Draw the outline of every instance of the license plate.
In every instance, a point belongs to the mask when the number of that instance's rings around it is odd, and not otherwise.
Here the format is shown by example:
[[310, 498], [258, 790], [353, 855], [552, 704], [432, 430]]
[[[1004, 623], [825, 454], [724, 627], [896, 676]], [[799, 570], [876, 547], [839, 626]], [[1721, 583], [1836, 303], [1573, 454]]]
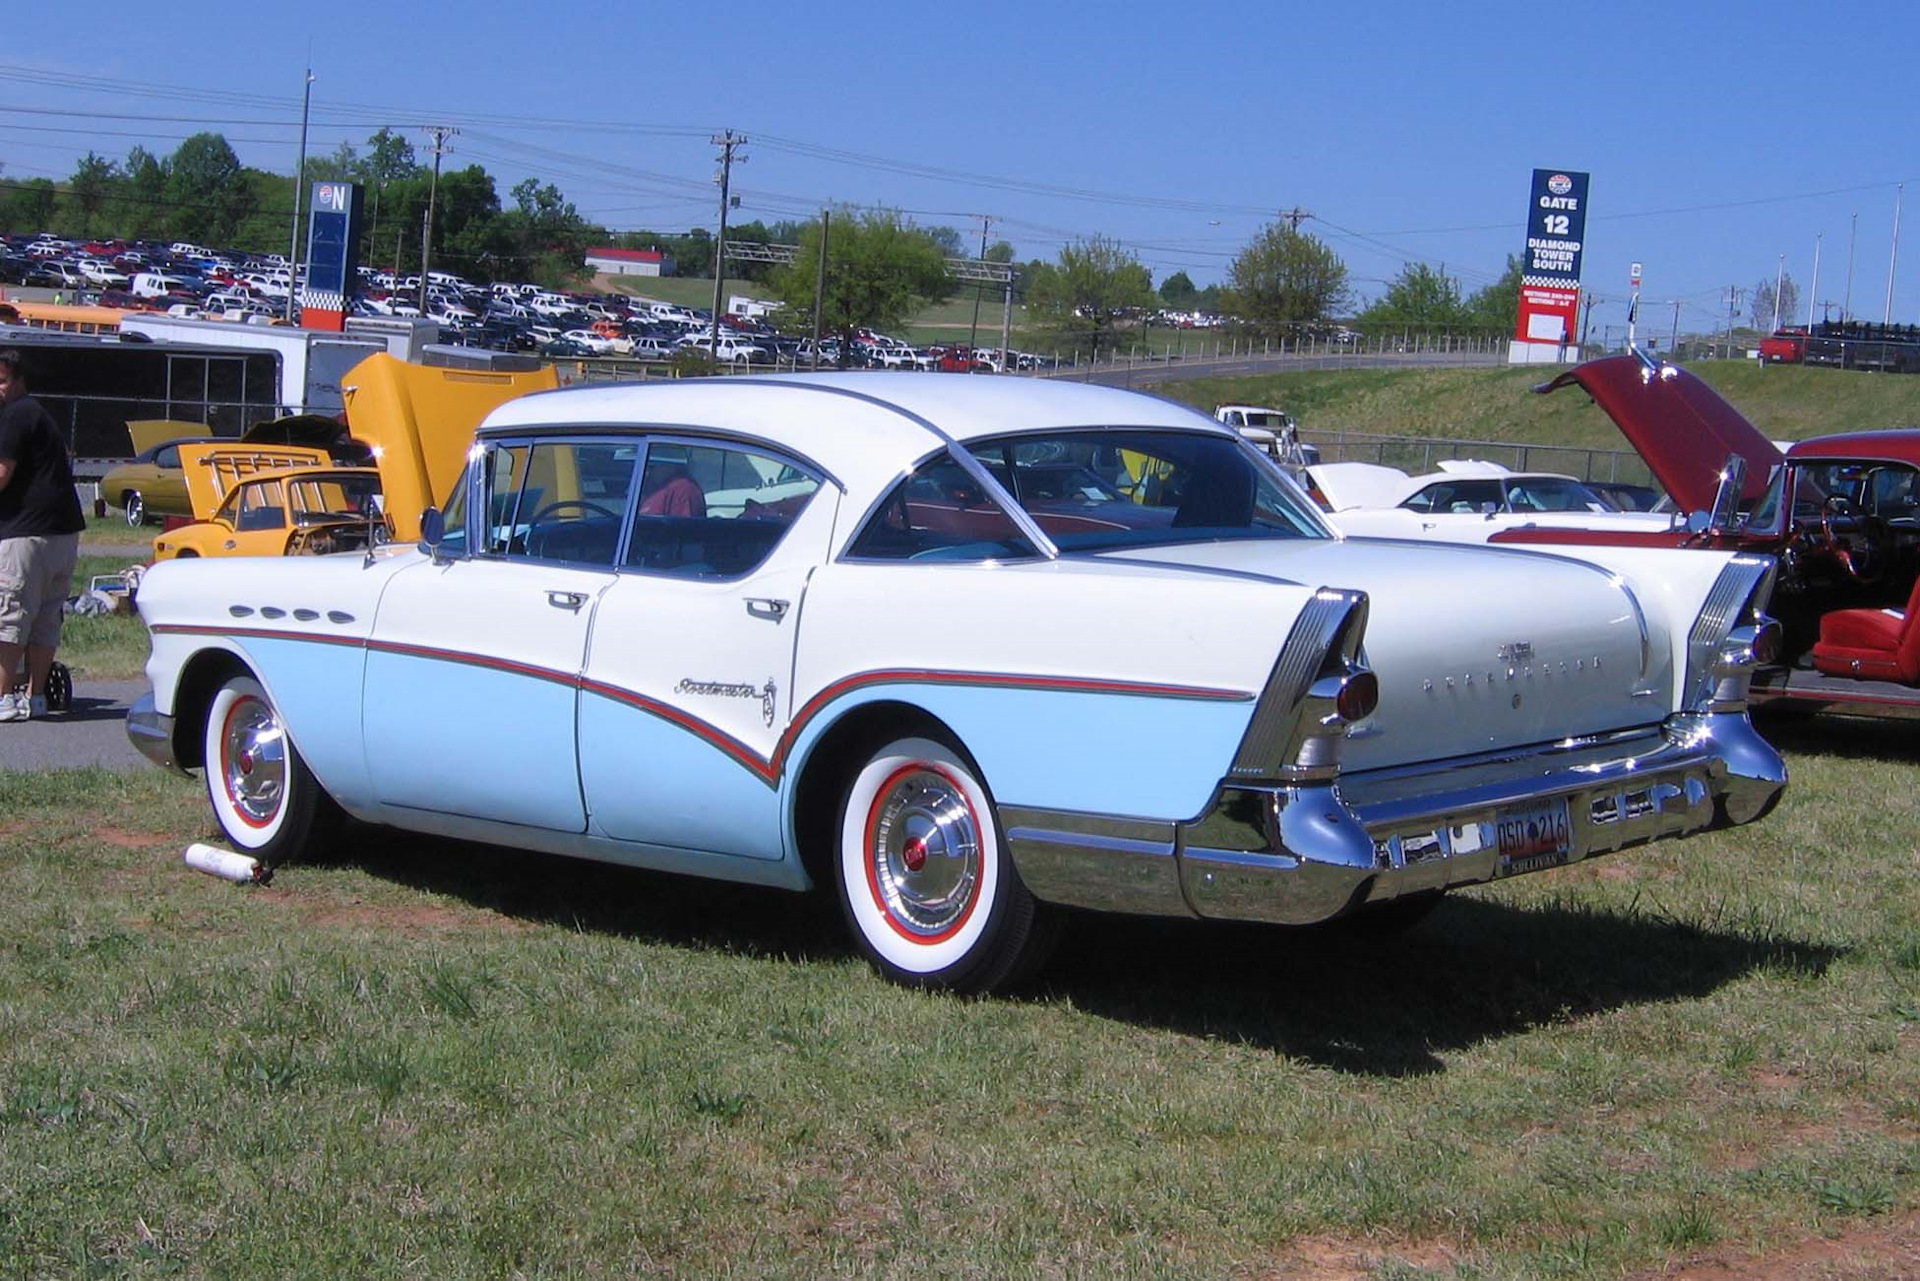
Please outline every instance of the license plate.
[[1562, 798], [1513, 806], [1496, 812], [1494, 822], [1501, 870], [1505, 874], [1517, 874], [1559, 865], [1567, 860], [1570, 851], [1571, 835], [1567, 800]]

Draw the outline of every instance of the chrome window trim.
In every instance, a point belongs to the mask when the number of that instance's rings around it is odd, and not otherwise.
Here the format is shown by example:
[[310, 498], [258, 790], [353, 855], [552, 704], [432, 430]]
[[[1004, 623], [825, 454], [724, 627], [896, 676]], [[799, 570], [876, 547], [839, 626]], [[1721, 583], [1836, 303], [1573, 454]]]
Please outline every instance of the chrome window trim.
[[[659, 422], [601, 422], [589, 421], [576, 424], [545, 424], [484, 428], [476, 434], [476, 444], [487, 445], [499, 440], [517, 440], [548, 436], [553, 438], [621, 436], [700, 439], [746, 444], [797, 461], [804, 471], [846, 493], [846, 485], [813, 459], [783, 443], [749, 432], [689, 423]], [[530, 395], [554, 394], [547, 390]]]

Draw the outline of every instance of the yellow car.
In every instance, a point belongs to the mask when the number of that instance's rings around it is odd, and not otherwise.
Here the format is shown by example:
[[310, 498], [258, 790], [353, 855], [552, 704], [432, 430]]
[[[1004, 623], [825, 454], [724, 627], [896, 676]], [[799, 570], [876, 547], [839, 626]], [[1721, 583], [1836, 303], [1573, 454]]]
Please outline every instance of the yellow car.
[[181, 445], [210, 441], [205, 425], [163, 420], [130, 421], [127, 425], [137, 452], [132, 460], [110, 469], [101, 480], [101, 493], [110, 505], [124, 510], [128, 525], [138, 526], [151, 519], [172, 515], [190, 516], [194, 513], [185, 488], [179, 455]]
[[334, 464], [325, 449], [232, 442], [184, 444], [179, 452], [194, 523], [164, 532], [154, 539], [155, 559], [236, 555], [295, 555], [358, 550], [379, 542], [418, 540], [422, 512], [445, 501], [464, 466], [475, 428], [491, 409], [522, 394], [558, 386], [551, 366], [532, 373], [500, 373], [411, 365], [381, 353], [358, 364], [342, 379], [352, 440], [370, 448], [374, 463], [366, 468]]
[[[320, 554], [357, 550], [389, 541], [394, 533], [384, 511], [380, 473], [375, 469], [332, 466], [320, 451], [245, 449], [228, 446], [187, 445], [181, 449], [189, 487], [199, 509], [214, 506], [208, 518], [164, 532], [153, 540], [156, 560], [207, 556]], [[217, 504], [205, 491], [218, 489]]]

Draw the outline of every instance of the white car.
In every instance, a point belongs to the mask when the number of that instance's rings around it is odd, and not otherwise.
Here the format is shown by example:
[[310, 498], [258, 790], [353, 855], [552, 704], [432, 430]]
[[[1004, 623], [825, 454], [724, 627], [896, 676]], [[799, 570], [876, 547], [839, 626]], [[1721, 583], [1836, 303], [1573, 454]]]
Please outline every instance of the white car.
[[106, 261], [92, 258], [81, 258], [76, 265], [88, 282], [103, 288], [125, 288], [130, 281], [127, 274]]
[[1330, 511], [1329, 520], [1347, 534], [1375, 537], [1424, 538], [1483, 544], [1498, 533], [1516, 529], [1602, 529], [1626, 532], [1663, 532], [1676, 528], [1676, 515], [1623, 511], [1574, 477], [1555, 473], [1516, 472], [1496, 463], [1477, 460], [1450, 460], [1439, 463], [1438, 472], [1412, 477], [1396, 469], [1361, 463], [1318, 464], [1305, 467], [1303, 475], [1311, 493]]
[[558, 336], [581, 344], [597, 355], [616, 354], [620, 345], [615, 340], [587, 328], [577, 328], [564, 331]]
[[1763, 615], [1772, 558], [1705, 551], [1601, 549], [1604, 565], [1533, 552], [1338, 539], [1284, 474], [1227, 428], [1171, 401], [1089, 385], [842, 372], [606, 385], [521, 397], [488, 415], [446, 508], [422, 519], [426, 542], [340, 556], [164, 560], [144, 577], [137, 603], [151, 634], [150, 693], [129, 712], [128, 735], [157, 762], [201, 770], [224, 838], [265, 865], [320, 847], [335, 812], [398, 828], [792, 890], [830, 886], [855, 941], [877, 969], [902, 983], [980, 992], [1015, 983], [1043, 962], [1063, 907], [1300, 925], [1371, 909], [1411, 919], [1447, 890], [1764, 815], [1781, 795], [1786, 769], [1745, 716], [1747, 674], [1779, 628]]

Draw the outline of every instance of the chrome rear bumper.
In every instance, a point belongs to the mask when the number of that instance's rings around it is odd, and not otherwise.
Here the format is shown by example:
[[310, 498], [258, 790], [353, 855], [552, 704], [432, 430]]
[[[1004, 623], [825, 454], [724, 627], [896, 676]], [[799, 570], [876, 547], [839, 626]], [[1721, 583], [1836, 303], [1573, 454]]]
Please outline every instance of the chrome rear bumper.
[[[1223, 784], [1207, 811], [1188, 823], [1170, 823], [1008, 807], [1001, 813], [1016, 866], [1031, 892], [1045, 901], [1113, 911], [1304, 924], [1330, 920], [1364, 904], [1537, 871], [1657, 839], [1754, 820], [1772, 808], [1787, 780], [1786, 766], [1741, 713], [1673, 717], [1666, 726], [1448, 762], [1346, 775], [1330, 785]], [[1521, 858], [1501, 854], [1495, 821], [1517, 805], [1565, 800], [1570, 831], [1566, 850]]]
[[153, 691], [147, 691], [128, 708], [126, 731], [130, 741], [141, 753], [156, 764], [182, 774], [187, 773], [174, 758], [174, 717], [157, 712]]

